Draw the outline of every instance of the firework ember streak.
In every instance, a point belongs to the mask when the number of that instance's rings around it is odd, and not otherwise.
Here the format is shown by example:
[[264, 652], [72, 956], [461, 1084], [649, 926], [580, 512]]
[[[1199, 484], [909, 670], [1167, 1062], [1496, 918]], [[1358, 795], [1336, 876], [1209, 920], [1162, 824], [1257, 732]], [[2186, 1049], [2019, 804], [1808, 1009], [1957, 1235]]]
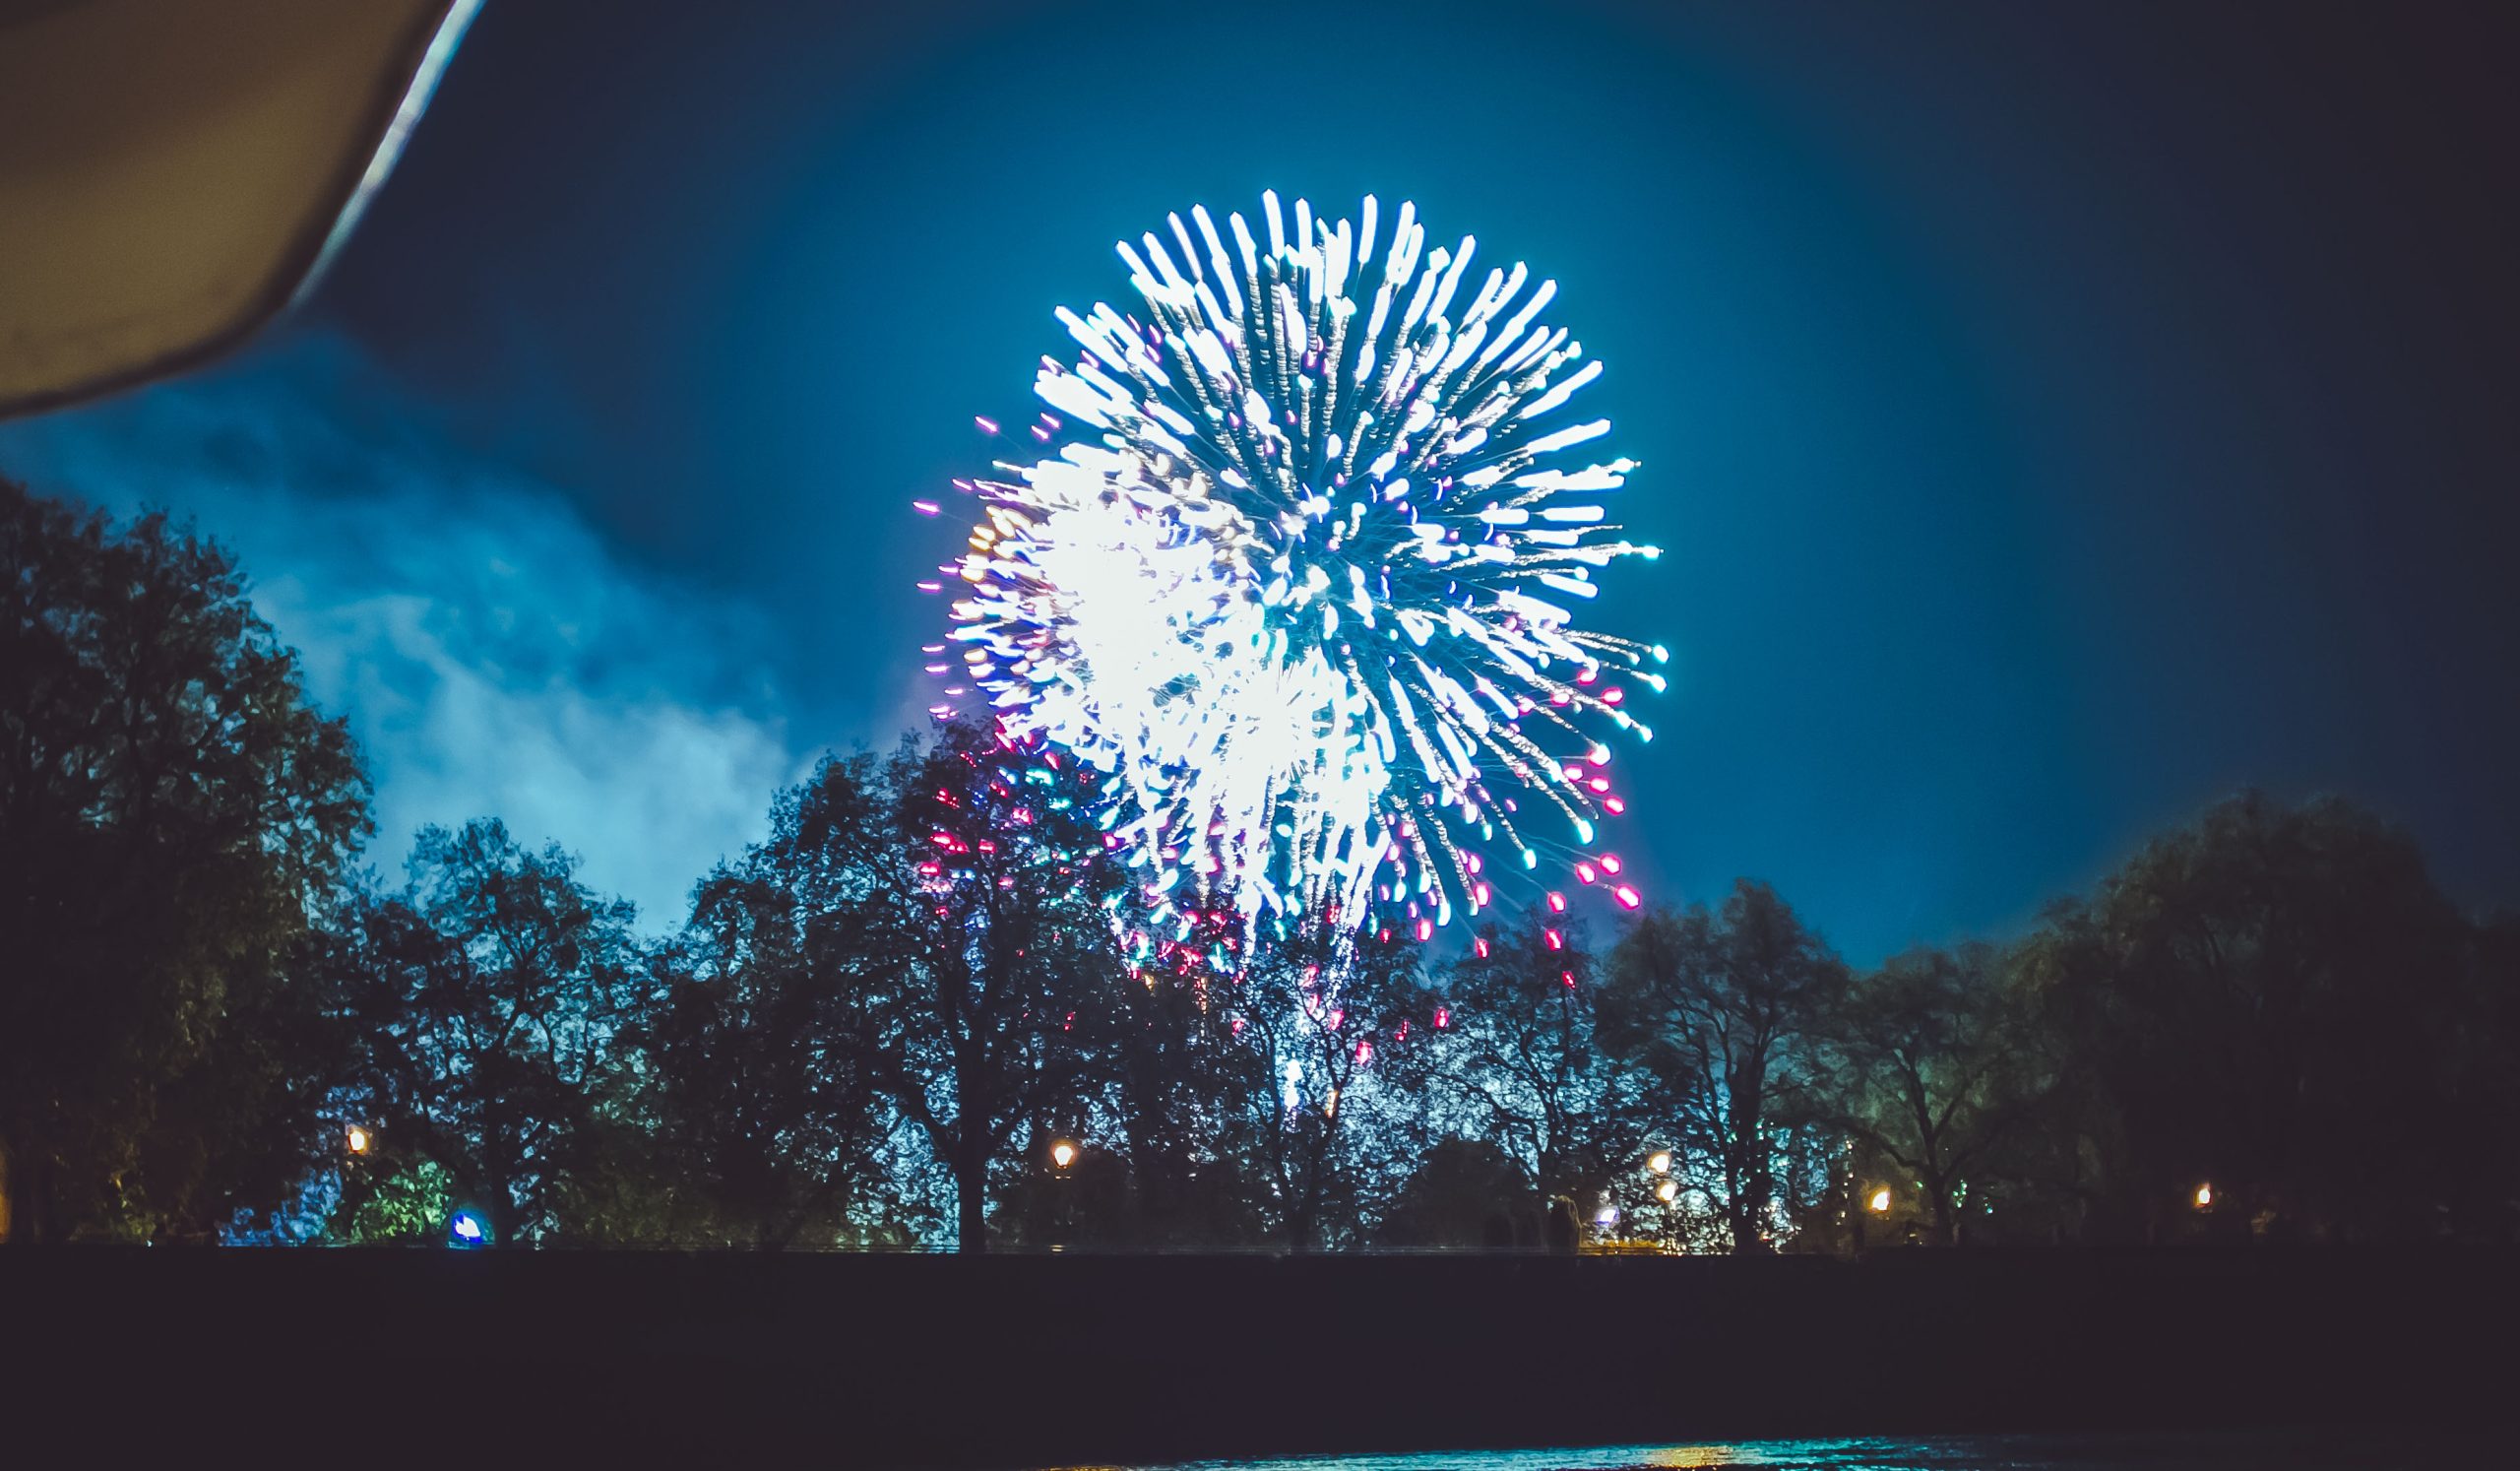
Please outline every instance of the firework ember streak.
[[1386, 223], [1368, 196], [1356, 221], [1329, 222], [1264, 194], [1260, 234], [1237, 213], [1219, 225], [1202, 207], [1118, 249], [1143, 307], [1057, 312], [1079, 350], [1072, 360], [1042, 358], [1030, 463], [1000, 463], [996, 479], [957, 482], [982, 502], [982, 518], [940, 586], [956, 595], [950, 645], [930, 647], [950, 697], [983, 703], [1010, 740], [1047, 742], [1105, 774], [1099, 821], [1161, 913], [1182, 925], [1229, 909], [1247, 926], [1302, 919], [1416, 937], [1494, 903], [1499, 889], [1545, 887], [1560, 870], [1633, 908], [1616, 857], [1594, 852], [1599, 817], [1624, 810], [1607, 772], [1616, 734], [1651, 739], [1620, 681], [1662, 690], [1665, 650], [1578, 626], [1605, 565], [1657, 549], [1620, 539], [1602, 502], [1636, 467], [1595, 455], [1608, 423], [1566, 411], [1602, 366], [1543, 315], [1555, 291], [1519, 263], [1473, 278], [1474, 239], [1432, 249], [1411, 204]]

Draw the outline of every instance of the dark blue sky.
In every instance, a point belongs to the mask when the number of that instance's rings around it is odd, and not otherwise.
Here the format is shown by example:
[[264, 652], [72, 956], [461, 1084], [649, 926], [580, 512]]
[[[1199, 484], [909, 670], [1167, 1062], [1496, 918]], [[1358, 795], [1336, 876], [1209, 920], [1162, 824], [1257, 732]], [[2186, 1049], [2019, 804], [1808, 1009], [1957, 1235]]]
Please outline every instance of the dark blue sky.
[[2162, 827], [2241, 785], [2350, 794], [2412, 826], [2464, 899], [2520, 898], [2519, 327], [2509, 11], [2127, 5], [1008, 5], [746, 8], [490, 0], [393, 179], [306, 310], [251, 352], [197, 380], [0, 432], [0, 463], [45, 487], [193, 510], [245, 553], [271, 610], [376, 752], [388, 827], [489, 810], [587, 853], [592, 874], [662, 910], [719, 854], [756, 831], [771, 792], [822, 746], [885, 738], [925, 703], [914, 654], [944, 614], [910, 585], [960, 540], [906, 507], [987, 458], [971, 416], [1022, 416], [1035, 357], [1061, 348], [1049, 309], [1126, 290], [1109, 243], [1195, 202], [1251, 210], [1264, 186], [1343, 214], [1367, 190], [1560, 282], [1560, 319], [1608, 366], [1590, 398], [1644, 466], [1621, 510], [1670, 554], [1621, 572], [1599, 619], [1667, 641], [1675, 657], [1620, 845], [1670, 898], [1715, 896], [1737, 872], [1769, 877], [1854, 958], [2015, 926]]

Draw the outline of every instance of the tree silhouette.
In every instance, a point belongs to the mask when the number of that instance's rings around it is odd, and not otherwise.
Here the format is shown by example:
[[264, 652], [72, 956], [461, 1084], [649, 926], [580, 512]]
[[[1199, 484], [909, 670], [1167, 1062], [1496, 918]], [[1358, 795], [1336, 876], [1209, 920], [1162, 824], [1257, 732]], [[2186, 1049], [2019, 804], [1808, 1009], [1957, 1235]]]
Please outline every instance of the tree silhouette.
[[1970, 1208], [1984, 1214], [1989, 1182], [1978, 1178], [2013, 1132], [2029, 1124], [2053, 1082], [2055, 1061], [2018, 993], [2008, 984], [2005, 956], [1992, 946], [1972, 943], [1953, 950], [1918, 950], [1896, 957], [1852, 988], [1823, 1028], [1838, 1067], [1817, 1112], [1826, 1122], [1855, 1137], [1868, 1152], [1919, 1186], [1937, 1242], [1957, 1246]]
[[[1125, 1221], [1093, 1221], [1100, 1242], [1169, 1246], [1229, 1245], [1258, 1240], [1264, 1231], [1258, 1205], [1261, 1184], [1249, 1150], [1249, 1120], [1240, 1105], [1251, 1062], [1234, 1031], [1236, 1010], [1230, 982], [1218, 977], [1183, 944], [1159, 955], [1151, 953], [1113, 972], [1108, 991], [1080, 1011], [1079, 1032], [1091, 1052], [1089, 1109], [1041, 1120], [1041, 1131], [1092, 1141], [1078, 1173], [1124, 1162], [1129, 1185]], [[1126, 954], [1146, 932], [1142, 921], [1118, 939]], [[1051, 1180], [1050, 1188], [1079, 1196], [1085, 1191]]]
[[862, 990], [829, 985], [814, 963], [809, 930], [790, 893], [753, 857], [713, 873], [700, 887], [691, 927], [662, 970], [662, 989], [638, 1036], [650, 1081], [645, 1119], [657, 1137], [657, 1164], [681, 1205], [668, 1232], [678, 1239], [777, 1247], [796, 1244], [834, 1245], [866, 1227], [885, 1181], [887, 1112], [875, 1077], [876, 1024]]
[[1778, 1173], [1786, 1126], [1820, 1113], [1816, 1040], [1841, 1002], [1848, 980], [1847, 968], [1767, 884], [1741, 879], [1717, 913], [1703, 907], [1648, 913], [1615, 947], [1602, 1008], [1605, 1036], [1612, 1052], [1643, 1071], [1688, 1146], [1714, 1162], [1716, 1192], [1737, 1252], [1771, 1250], [1781, 1199]]
[[[452, 1193], [451, 1202], [481, 1215], [497, 1240], [540, 1240], [563, 1230], [561, 1199], [572, 1173], [581, 1171], [600, 1101], [624, 1056], [618, 1045], [641, 991], [645, 958], [634, 935], [631, 905], [596, 895], [576, 880], [574, 861], [555, 845], [536, 854], [516, 843], [499, 822], [487, 819], [419, 834], [403, 893], [361, 901], [328, 960], [363, 1047], [363, 1065], [338, 1105], [374, 1134], [374, 1155], [348, 1180], [345, 1207], [355, 1218], [367, 1191], [426, 1166]], [[403, 1223], [427, 1236], [443, 1230], [441, 1222]]]
[[1496, 1145], [1486, 1140], [1453, 1137], [1435, 1142], [1401, 1185], [1376, 1237], [1381, 1244], [1395, 1247], [1454, 1250], [1513, 1250], [1538, 1245], [1539, 1215], [1531, 1206], [1532, 1186], [1523, 1169]]
[[1469, 954], [1457, 958], [1445, 971], [1446, 1025], [1432, 1045], [1441, 1059], [1432, 1069], [1437, 1097], [1469, 1135], [1496, 1146], [1524, 1177], [1531, 1206], [1558, 1197], [1587, 1221], [1614, 1174], [1634, 1159], [1648, 1130], [1635, 1078], [1616, 1067], [1596, 1034], [1603, 987], [1582, 927], [1544, 912], [1525, 916], [1519, 924], [1482, 926]]
[[101, 1234], [207, 1240], [240, 1210], [275, 1207], [316, 1144], [318, 1089], [296, 1084], [322, 1071], [326, 1031], [292, 987], [289, 960], [367, 825], [365, 786], [346, 728], [308, 703], [296, 660], [249, 607], [244, 580], [221, 549], [156, 514], [114, 533], [102, 517], [0, 485], [0, 1162], [10, 1239], [36, 1242]]
[[1232, 1056], [1226, 1083], [1241, 1114], [1235, 1133], [1260, 1212], [1277, 1240], [1292, 1251], [1360, 1241], [1373, 1182], [1399, 1165], [1400, 1134], [1416, 1122], [1426, 1042], [1438, 1009], [1419, 982], [1418, 958], [1413, 948], [1350, 936], [1321, 924], [1296, 927], [1287, 939], [1264, 938], [1231, 990]]
[[942, 725], [925, 745], [908, 740], [885, 761], [865, 755], [825, 761], [802, 788], [783, 799], [759, 863], [801, 907], [804, 938], [821, 985], [851, 991], [871, 1024], [873, 1076], [903, 1117], [920, 1133], [953, 1182], [958, 1246], [967, 1252], [986, 1249], [990, 1174], [1038, 1118], [1078, 1099], [1086, 1084], [1082, 1041], [1072, 1030], [1082, 1002], [1107, 989], [1116, 960], [1103, 904], [1118, 884], [1097, 832], [1077, 817], [1078, 777], [1037, 764], [969, 725]]
[[2330, 799], [2289, 807], [2252, 793], [2219, 804], [2194, 823], [2156, 840], [2103, 883], [2095, 900], [2058, 909], [2034, 942], [2031, 961], [2089, 1079], [2087, 1128], [2114, 1165], [2101, 1199], [2117, 1230], [2156, 1233], [2199, 1183], [2210, 1183], [2225, 1231], [2348, 1236], [2426, 1234], [2438, 1228], [2444, 1181], [2474, 1168], [2440, 1148], [2454, 1106], [2446, 1043], [2473, 1018], [2463, 1011], [2460, 979], [2469, 930], [2431, 883], [2413, 844], [2366, 812]]

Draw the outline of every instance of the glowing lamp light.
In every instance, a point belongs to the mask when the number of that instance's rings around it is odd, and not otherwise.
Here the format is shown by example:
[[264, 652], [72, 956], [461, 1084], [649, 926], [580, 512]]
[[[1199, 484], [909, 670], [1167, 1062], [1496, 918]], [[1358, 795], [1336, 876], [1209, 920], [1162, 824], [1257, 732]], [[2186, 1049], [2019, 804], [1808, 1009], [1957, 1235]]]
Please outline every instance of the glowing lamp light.
[[353, 1124], [348, 1127], [346, 1133], [346, 1147], [351, 1154], [365, 1154], [370, 1147], [371, 1138], [367, 1130], [360, 1126]]
[[2213, 1186], [2209, 1183], [2203, 1183], [2198, 1185], [2193, 1193], [2193, 1204], [2199, 1211], [2210, 1209], [2214, 1200]]
[[1657, 1151], [1649, 1157], [1648, 1168], [1657, 1175], [1668, 1175], [1671, 1167], [1672, 1157], [1669, 1151]]
[[1676, 1197], [1679, 1187], [1677, 1182], [1667, 1180], [1659, 1184], [1656, 1190], [1657, 1197], [1666, 1204], [1671, 1203]]
[[1618, 1208], [1614, 1205], [1605, 1205], [1597, 1212], [1596, 1219], [1597, 1225], [1606, 1229], [1614, 1227], [1619, 1217]]
[[460, 1211], [450, 1218], [450, 1231], [459, 1242], [466, 1245], [478, 1246], [486, 1241], [486, 1231], [480, 1219], [471, 1211]]
[[1053, 1143], [1050, 1153], [1055, 1168], [1064, 1172], [1072, 1163], [1079, 1152], [1074, 1144], [1064, 1139]]
[[1880, 1187], [1873, 1192], [1868, 1201], [1869, 1208], [1876, 1214], [1888, 1213], [1891, 1205], [1891, 1191], [1886, 1187]]

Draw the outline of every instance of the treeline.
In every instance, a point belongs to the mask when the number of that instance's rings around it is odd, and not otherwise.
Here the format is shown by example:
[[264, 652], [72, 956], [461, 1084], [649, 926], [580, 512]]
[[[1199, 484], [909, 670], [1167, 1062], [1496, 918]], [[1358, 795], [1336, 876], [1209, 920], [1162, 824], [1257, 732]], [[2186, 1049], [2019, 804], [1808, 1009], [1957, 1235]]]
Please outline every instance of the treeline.
[[2436, 890], [2408, 839], [2350, 804], [2236, 798], [2154, 843], [2014, 942], [1918, 951], [1858, 973], [1765, 884], [1596, 931], [1546, 906], [1436, 947], [1304, 934], [1244, 953], [1236, 918], [1164, 929], [1139, 912], [1143, 880], [1085, 819], [1091, 776], [1015, 761], [980, 732], [949, 726], [887, 753], [832, 758], [775, 802], [767, 841], [708, 875], [667, 938], [582, 881], [568, 853], [524, 846], [490, 820], [422, 833], [398, 882], [361, 867], [368, 796], [346, 729], [317, 712], [224, 554], [159, 516], [123, 528], [0, 480], [0, 1163], [11, 1241], [443, 1243], [460, 1215], [496, 1243], [842, 1247], [1567, 1249], [1578, 1237], [1703, 1250], [1851, 1250], [1901, 1243], [2513, 1240], [2520, 1213], [2520, 924], [2465, 917]]

